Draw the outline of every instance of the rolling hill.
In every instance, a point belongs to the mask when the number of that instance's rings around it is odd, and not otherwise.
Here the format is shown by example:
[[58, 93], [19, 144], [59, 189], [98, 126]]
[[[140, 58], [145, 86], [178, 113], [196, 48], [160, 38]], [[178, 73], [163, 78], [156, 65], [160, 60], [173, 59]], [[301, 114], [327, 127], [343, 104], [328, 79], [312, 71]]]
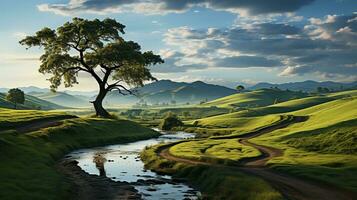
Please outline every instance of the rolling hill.
[[248, 89], [253, 90], [267, 88], [273, 88], [277, 87], [277, 88], [286, 90], [287, 89], [295, 91], [316, 92], [317, 88], [320, 87], [328, 88], [328, 89], [336, 91], [343, 89], [349, 89], [356, 88], [357, 86], [357, 82], [347, 83], [341, 83], [329, 81], [323, 82], [311, 81], [310, 79], [309, 81], [297, 82], [278, 84], [267, 83], [265, 82], [259, 83], [253, 86], [248, 88]]
[[299, 92], [289, 91], [274, 89], [261, 89], [257, 90], [243, 93], [234, 94], [229, 96], [227, 96], [205, 103], [201, 106], [213, 106], [231, 108], [250, 108], [257, 107], [266, 106], [286, 101], [294, 99], [297, 99], [309, 96], [307, 93]]
[[[41, 99], [30, 95], [25, 94], [25, 101], [24, 105], [17, 105], [18, 109], [33, 109], [37, 110], [41, 109], [42, 110], [61, 109], [65, 108], [67, 107], [63, 106], [44, 100]], [[5, 100], [5, 98], [6, 94], [2, 93], [0, 93], [0, 107], [3, 108], [14, 108], [14, 105], [11, 103]]]
[[[356, 173], [357, 165], [357, 147], [356, 143], [357, 133], [356, 125], [357, 121], [357, 90], [351, 90], [324, 95], [307, 97], [288, 101], [277, 104], [220, 115], [188, 121], [186, 121], [187, 129], [197, 133], [201, 136], [216, 136], [200, 142], [199, 146], [193, 147], [191, 144], [191, 149], [200, 148], [197, 151], [205, 147], [206, 143], [211, 149], [215, 138], [216, 139], [222, 136], [219, 135], [232, 134], [230, 137], [234, 138], [240, 135], [249, 133], [271, 124], [278, 122], [282, 117], [295, 116], [304, 116], [307, 120], [292, 125], [275, 130], [254, 138], [250, 140], [252, 143], [284, 150], [283, 155], [272, 159], [268, 162], [268, 166], [276, 170], [299, 177], [318, 181], [353, 191], [357, 191]], [[232, 147], [224, 147], [219, 146], [225, 153], [234, 148], [241, 148], [237, 145]]]
[[44, 93], [32, 92], [28, 94], [30, 94], [40, 99], [54, 103], [60, 105], [67, 107], [73, 107], [77, 108], [82, 107], [86, 107], [91, 106], [88, 99], [86, 100], [87, 97], [82, 96], [78, 95], [71, 95], [64, 92], [50, 92]]

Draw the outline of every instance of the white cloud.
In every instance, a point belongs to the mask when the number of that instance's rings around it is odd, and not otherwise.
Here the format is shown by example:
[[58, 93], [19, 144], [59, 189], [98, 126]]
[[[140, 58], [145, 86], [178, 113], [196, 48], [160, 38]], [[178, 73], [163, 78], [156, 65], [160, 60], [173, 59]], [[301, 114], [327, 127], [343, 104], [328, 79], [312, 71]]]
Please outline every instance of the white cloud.
[[20, 40], [20, 39], [24, 39], [28, 34], [24, 32], [15, 32], [13, 33], [13, 37], [14, 37]]
[[282, 13], [291, 13], [308, 4], [312, 3], [315, 0], [274, 0], [274, 4], [268, 1], [254, 0], [247, 1], [245, 0], [237, 0], [233, 1], [229, 0], [184, 0], [180, 1], [164, 0], [134, 0], [130, 1], [126, 0], [111, 1], [97, 0], [71, 0], [67, 3], [57, 4], [42, 4], [38, 5], [38, 10], [46, 12], [52, 12], [61, 15], [75, 15], [79, 13], [85, 13], [104, 14], [117, 13], [132, 12], [153, 15], [151, 14], [160, 15], [171, 13], [179, 13], [184, 12], [192, 8], [198, 6], [218, 10], [222, 10], [235, 13], [238, 13], [243, 16], [254, 16], [263, 14]]

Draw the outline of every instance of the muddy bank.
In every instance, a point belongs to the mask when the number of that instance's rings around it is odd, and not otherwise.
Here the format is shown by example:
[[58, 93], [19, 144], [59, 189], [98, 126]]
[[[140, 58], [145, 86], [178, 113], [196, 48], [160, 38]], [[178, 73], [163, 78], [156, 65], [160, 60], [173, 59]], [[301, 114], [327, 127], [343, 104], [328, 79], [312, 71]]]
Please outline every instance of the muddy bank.
[[59, 171], [67, 177], [69, 181], [73, 184], [71, 191], [73, 199], [80, 200], [97, 200], [101, 199], [106, 200], [128, 200], [141, 199], [141, 196], [136, 189], [127, 182], [114, 181], [107, 177], [103, 176], [91, 175], [82, 170], [78, 165], [78, 161], [68, 160], [62, 160], [56, 166]]

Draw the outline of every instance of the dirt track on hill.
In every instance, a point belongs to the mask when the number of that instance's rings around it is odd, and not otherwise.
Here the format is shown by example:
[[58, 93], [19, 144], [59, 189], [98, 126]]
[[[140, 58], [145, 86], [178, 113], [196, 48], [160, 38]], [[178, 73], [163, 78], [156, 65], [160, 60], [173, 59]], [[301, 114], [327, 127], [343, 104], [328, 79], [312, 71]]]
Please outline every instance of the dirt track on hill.
[[70, 115], [67, 115], [63, 116], [50, 118], [46, 118], [38, 120], [35, 120], [28, 122], [24, 125], [16, 127], [15, 129], [17, 133], [26, 133], [36, 131], [45, 128], [59, 126], [63, 124], [63, 120], [76, 118], [78, 117]]
[[254, 147], [260, 151], [262, 155], [252, 158], [243, 159], [233, 166], [229, 166], [221, 164], [215, 164], [207, 162], [188, 159], [174, 156], [169, 152], [169, 148], [179, 143], [186, 142], [184, 141], [173, 143], [160, 147], [157, 152], [159, 156], [169, 160], [195, 165], [208, 165], [212, 166], [230, 168], [235, 170], [239, 170], [248, 174], [256, 176], [261, 178], [268, 182], [284, 196], [285, 198], [295, 200], [352, 200], [357, 199], [357, 194], [349, 191], [338, 189], [333, 186], [328, 185], [305, 180], [285, 174], [280, 173], [266, 167], [264, 166], [269, 159], [283, 155], [283, 151], [275, 148], [256, 144], [249, 142], [249, 139], [283, 128], [295, 123], [299, 123], [307, 120], [309, 118], [302, 116], [291, 117], [291, 120], [282, 120], [281, 123], [274, 124], [241, 136], [217, 137], [213, 139], [231, 139], [238, 138], [238, 140], [241, 144]]

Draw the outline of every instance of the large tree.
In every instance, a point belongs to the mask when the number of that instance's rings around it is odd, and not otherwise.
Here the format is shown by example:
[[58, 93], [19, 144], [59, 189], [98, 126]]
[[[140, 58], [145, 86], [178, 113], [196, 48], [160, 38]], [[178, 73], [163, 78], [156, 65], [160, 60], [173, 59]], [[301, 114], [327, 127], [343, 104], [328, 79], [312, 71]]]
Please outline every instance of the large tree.
[[8, 93], [5, 98], [8, 101], [14, 104], [15, 109], [17, 109], [17, 104], [24, 104], [25, 100], [25, 96], [23, 91], [17, 88], [13, 88], [15, 89], [10, 89], [8, 92]]
[[109, 113], [103, 108], [102, 104], [103, 100], [108, 92], [115, 90], [124, 95], [133, 93], [128, 87], [135, 87], [142, 86], [145, 81], [156, 80], [150, 73], [149, 66], [164, 62], [159, 55], [155, 55], [152, 51], [142, 52], [140, 45], [132, 41], [125, 41], [121, 35], [125, 33], [124, 30], [125, 26], [113, 19], [96, 20], [88, 20], [79, 18], [75, 18], [70, 22], [68, 22], [54, 30], [46, 27], [39, 31], [33, 36], [28, 36], [19, 43], [28, 47], [38, 46], [43, 47], [44, 53], [40, 58], [41, 63], [39, 71], [44, 74], [50, 74], [51, 89], [56, 90], [63, 82], [65, 87], [70, 87], [78, 83], [77, 80], [79, 72], [86, 73], [93, 77], [98, 84], [99, 88], [99, 92], [94, 101], [92, 102], [96, 111], [96, 115], [102, 117], [109, 117]]

